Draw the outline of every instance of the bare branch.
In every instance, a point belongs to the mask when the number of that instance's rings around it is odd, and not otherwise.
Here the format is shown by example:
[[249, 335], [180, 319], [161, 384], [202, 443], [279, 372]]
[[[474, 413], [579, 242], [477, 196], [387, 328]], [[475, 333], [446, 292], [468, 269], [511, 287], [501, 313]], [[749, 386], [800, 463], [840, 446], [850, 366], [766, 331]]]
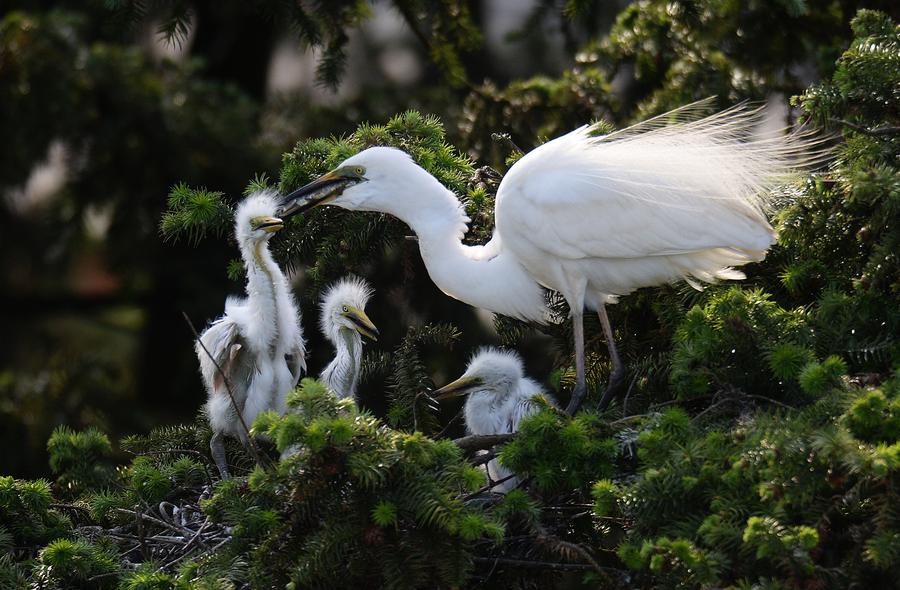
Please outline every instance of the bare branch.
[[486, 492], [492, 491], [497, 486], [517, 476], [514, 473], [497, 480], [489, 480], [488, 484], [476, 491], [465, 496], [461, 499], [464, 503]]
[[247, 444], [258, 464], [268, 463], [268, 461], [263, 461], [261, 453], [250, 435], [250, 431], [243, 417], [241, 409], [239, 408], [234, 396], [230, 381], [214, 357], [208, 350], [203, 343], [197, 331], [189, 317], [184, 311], [182, 314], [197, 342], [213, 364], [219, 374], [223, 379], [233, 409], [246, 436]]
[[900, 127], [896, 126], [881, 126], [873, 128], [869, 128], [862, 125], [838, 118], [829, 118], [829, 121], [843, 125], [853, 130], [863, 134], [875, 137], [896, 135], [900, 135]]
[[489, 462], [496, 457], [496, 455], [493, 450], [490, 450], [478, 455], [470, 460], [470, 465], [477, 466], [485, 464]]
[[488, 449], [496, 445], [506, 443], [510, 441], [515, 437], [515, 433], [510, 434], [482, 435], [471, 435], [458, 438], [453, 441], [458, 447], [468, 454], [478, 450]]
[[491, 139], [496, 142], [504, 144], [512, 151], [516, 151], [524, 155], [525, 150], [521, 149], [512, 139], [509, 133], [503, 132], [499, 133], [495, 132], [491, 134]]
[[481, 557], [474, 557], [473, 560], [477, 563], [486, 563], [512, 566], [536, 569], [547, 569], [565, 571], [583, 571], [596, 569], [593, 566], [584, 564], [577, 564], [553, 562], [525, 560], [521, 559]]
[[192, 535], [194, 531], [180, 527], [144, 513], [122, 508], [112, 508], [113, 511], [133, 516], [140, 520], [152, 523], [182, 535], [188, 534]]
[[590, 564], [591, 567], [602, 574], [603, 569], [595, 560], [591, 554], [580, 544], [565, 541], [551, 534], [538, 522], [533, 524], [538, 534], [538, 541], [552, 545], [557, 552], [562, 554], [569, 553], [573, 553], [577, 554]]

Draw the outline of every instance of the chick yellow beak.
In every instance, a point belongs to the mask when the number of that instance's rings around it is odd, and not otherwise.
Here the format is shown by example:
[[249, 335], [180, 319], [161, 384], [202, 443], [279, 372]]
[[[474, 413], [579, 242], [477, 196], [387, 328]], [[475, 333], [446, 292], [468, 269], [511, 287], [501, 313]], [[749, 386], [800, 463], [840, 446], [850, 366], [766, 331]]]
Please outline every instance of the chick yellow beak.
[[261, 229], [268, 233], [273, 233], [283, 229], [284, 223], [282, 219], [275, 217], [264, 217], [257, 226], [257, 229]]
[[433, 397], [438, 400], [444, 400], [449, 399], [467, 394], [473, 388], [482, 384], [481, 378], [474, 376], [464, 376], [452, 382], [433, 392]]
[[352, 306], [347, 306], [348, 310], [342, 314], [349, 319], [355, 330], [363, 336], [376, 342], [380, 333], [377, 328], [364, 311]]

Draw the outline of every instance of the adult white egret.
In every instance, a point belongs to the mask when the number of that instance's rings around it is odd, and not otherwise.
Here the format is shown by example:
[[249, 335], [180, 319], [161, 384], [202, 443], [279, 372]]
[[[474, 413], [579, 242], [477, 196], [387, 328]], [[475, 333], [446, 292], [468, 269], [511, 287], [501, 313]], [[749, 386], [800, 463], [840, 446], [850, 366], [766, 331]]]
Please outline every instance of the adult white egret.
[[[488, 347], [480, 350], [472, 358], [462, 376], [434, 392], [435, 399], [442, 400], [462, 395], [468, 395], [464, 408], [464, 415], [467, 432], [476, 435], [509, 434], [517, 432], [522, 419], [537, 412], [540, 406], [535, 403], [535, 398], [544, 394], [540, 385], [524, 375], [523, 363], [517, 353]], [[505, 493], [518, 484], [512, 473], [493, 458], [487, 465], [487, 470], [492, 482], [500, 482], [492, 490]], [[545, 395], [546, 399], [555, 406], [553, 399]]]
[[327, 203], [349, 209], [389, 213], [407, 223], [415, 232], [429, 276], [443, 292], [469, 304], [512, 317], [539, 322], [548, 321], [544, 287], [561, 292], [570, 307], [573, 325], [577, 383], [567, 410], [574, 414], [586, 393], [582, 313], [585, 307], [598, 311], [614, 371], [600, 405], [604, 409], [624, 377], [624, 369], [616, 349], [605, 305], [636, 289], [684, 279], [691, 284], [744, 277], [732, 267], [763, 259], [776, 236], [766, 217], [767, 193], [788, 171], [820, 159], [811, 149], [816, 143], [799, 133], [763, 138], [752, 135], [764, 112], [739, 106], [705, 118], [696, 118], [707, 103], [695, 103], [606, 136], [594, 136], [595, 129], [587, 125], [537, 147], [509, 168], [498, 189], [495, 206], [496, 228], [492, 239], [482, 247], [461, 244], [469, 220], [458, 199], [400, 149], [373, 146], [347, 159], [337, 168], [285, 197], [279, 214], [284, 216]]
[[363, 342], [361, 336], [376, 340], [379, 332], [364, 310], [367, 303], [372, 294], [372, 289], [364, 280], [356, 278], [344, 278], [331, 286], [322, 297], [320, 321], [321, 330], [326, 337], [335, 347], [335, 357], [320, 374], [320, 378], [340, 398], [354, 397], [361, 366]]
[[225, 315], [214, 321], [201, 335], [195, 347], [200, 363], [201, 374], [208, 392], [206, 411], [213, 433], [210, 443], [212, 455], [223, 477], [228, 477], [223, 435], [232, 435], [248, 445], [244, 424], [249, 426], [260, 412], [271, 409], [284, 413], [286, 395], [297, 383], [306, 366], [306, 353], [299, 313], [283, 273], [273, 259], [268, 248], [268, 240], [284, 226], [282, 220], [274, 216], [277, 205], [274, 192], [265, 191], [252, 194], [238, 206], [235, 216], [235, 234], [247, 273], [246, 298], [227, 298], [225, 306]]

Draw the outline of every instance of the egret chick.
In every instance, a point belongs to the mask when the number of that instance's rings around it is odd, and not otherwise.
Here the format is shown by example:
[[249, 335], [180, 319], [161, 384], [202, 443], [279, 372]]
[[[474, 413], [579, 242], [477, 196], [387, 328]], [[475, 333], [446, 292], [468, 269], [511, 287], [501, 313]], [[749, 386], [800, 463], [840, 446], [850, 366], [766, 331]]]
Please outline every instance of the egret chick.
[[277, 206], [274, 192], [262, 191], [251, 195], [239, 205], [235, 214], [235, 233], [247, 275], [246, 298], [229, 297], [226, 301], [224, 315], [212, 323], [200, 336], [195, 348], [200, 364], [201, 374], [208, 393], [206, 411], [213, 433], [210, 443], [211, 453], [223, 478], [229, 478], [223, 436], [228, 435], [238, 438], [246, 446], [248, 442], [244, 424], [250, 426], [259, 413], [271, 409], [284, 413], [286, 394], [295, 387], [301, 375], [306, 369], [306, 353], [299, 313], [284, 274], [272, 258], [268, 246], [269, 239], [283, 227], [283, 220], [274, 216]]
[[432, 281], [449, 296], [496, 313], [544, 324], [550, 319], [544, 289], [559, 291], [568, 302], [573, 326], [576, 384], [566, 411], [574, 415], [586, 394], [583, 316], [585, 308], [598, 312], [614, 370], [599, 406], [605, 408], [624, 381], [624, 366], [618, 354], [605, 306], [637, 289], [683, 280], [699, 288], [700, 283], [745, 277], [733, 268], [763, 259], [776, 236], [767, 218], [771, 191], [788, 172], [823, 161], [828, 156], [804, 132], [764, 138], [754, 134], [765, 112], [740, 106], [700, 119], [708, 101], [682, 107], [626, 129], [600, 136], [596, 127], [585, 126], [541, 145], [518, 160], [504, 176], [495, 197], [495, 232], [487, 245], [472, 246], [461, 243], [470, 221], [457, 197], [401, 149], [373, 146], [345, 160], [340, 166], [283, 198], [280, 215], [285, 216], [323, 204], [394, 215], [416, 232], [422, 257]]
[[[435, 399], [443, 400], [463, 395], [469, 395], [463, 408], [467, 433], [475, 435], [510, 434], [517, 432], [522, 419], [537, 412], [540, 408], [534, 399], [543, 395], [551, 405], [556, 405], [553, 399], [543, 393], [541, 386], [535, 381], [525, 376], [522, 361], [519, 355], [511, 351], [504, 351], [489, 347], [481, 350], [473, 356], [461, 377], [434, 392]], [[493, 487], [493, 491], [504, 493], [515, 488], [518, 482], [517, 478], [504, 479], [514, 474], [493, 459], [486, 465], [491, 482], [505, 480]]]
[[367, 303], [372, 294], [372, 289], [364, 280], [356, 278], [345, 278], [332, 285], [323, 295], [321, 304], [320, 327], [326, 338], [335, 346], [336, 356], [321, 373], [319, 378], [340, 398], [351, 398], [355, 396], [361, 366], [363, 345], [362, 336], [375, 341], [380, 333], [364, 311]]

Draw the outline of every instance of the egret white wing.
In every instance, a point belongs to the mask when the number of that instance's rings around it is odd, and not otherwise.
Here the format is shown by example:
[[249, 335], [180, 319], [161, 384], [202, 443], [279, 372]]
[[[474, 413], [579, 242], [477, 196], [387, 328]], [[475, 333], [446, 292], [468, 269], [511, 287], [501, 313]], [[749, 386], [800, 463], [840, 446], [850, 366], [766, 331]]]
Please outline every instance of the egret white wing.
[[298, 332], [294, 344], [289, 353], [285, 355], [285, 359], [291, 372], [293, 379], [293, 386], [295, 386], [303, 374], [307, 371], [305, 343], [301, 332]]
[[238, 324], [227, 315], [214, 322], [204, 331], [195, 347], [200, 364], [201, 374], [210, 394], [227, 395], [225, 380], [226, 376], [238, 403], [242, 402], [246, 394], [247, 382], [254, 369], [254, 362], [252, 355], [248, 354], [246, 343], [240, 332]]
[[752, 131], [759, 122], [759, 111], [737, 108], [692, 122], [659, 123], [639, 127], [596, 138], [587, 126], [535, 148], [512, 167], [499, 187], [495, 219], [505, 240], [514, 247], [521, 239], [560, 259], [625, 258], [677, 255], [724, 247], [748, 253], [748, 260], [762, 254], [774, 241], [774, 233], [766, 218], [766, 192], [790, 170], [808, 163], [814, 142], [800, 135], [753, 139]]
[[[523, 419], [538, 412], [540, 408], [533, 398], [542, 395], [541, 386], [536, 382], [527, 378], [523, 378], [520, 382], [518, 391], [511, 396], [504, 414], [508, 417], [509, 423], [509, 428], [506, 432], [517, 432], [520, 424]], [[547, 398], [553, 406], [555, 404], [551, 398]]]
[[538, 412], [539, 408], [531, 399], [516, 399], [511, 401], [508, 409], [507, 418], [509, 421], [507, 429], [508, 434], [517, 432], [522, 419]]

